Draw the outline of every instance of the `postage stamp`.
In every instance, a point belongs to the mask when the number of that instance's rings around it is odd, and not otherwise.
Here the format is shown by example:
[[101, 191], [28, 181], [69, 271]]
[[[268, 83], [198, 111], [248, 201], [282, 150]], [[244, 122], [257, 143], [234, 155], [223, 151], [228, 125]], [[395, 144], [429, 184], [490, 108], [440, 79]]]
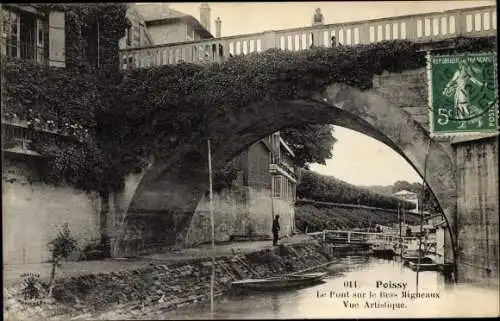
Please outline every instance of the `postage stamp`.
[[498, 93], [496, 62], [496, 53], [491, 52], [445, 55], [428, 55], [428, 79], [431, 135], [451, 135], [469, 133], [488, 133], [498, 131]]

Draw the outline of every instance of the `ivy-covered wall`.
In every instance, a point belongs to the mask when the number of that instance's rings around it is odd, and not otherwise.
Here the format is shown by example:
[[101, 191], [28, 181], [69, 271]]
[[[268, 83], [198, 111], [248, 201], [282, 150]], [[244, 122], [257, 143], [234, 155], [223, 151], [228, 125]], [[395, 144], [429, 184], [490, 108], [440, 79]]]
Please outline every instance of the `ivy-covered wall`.
[[[366, 45], [323, 48], [293, 52], [272, 49], [265, 52], [234, 57], [220, 64], [205, 65], [181, 64], [122, 71], [118, 69], [118, 43], [128, 25], [125, 4], [104, 3], [100, 4], [72, 4], [38, 5], [46, 10], [56, 6], [66, 11], [66, 69], [55, 69], [16, 59], [2, 59], [2, 96], [3, 116], [42, 122], [50, 122], [51, 126], [69, 129], [77, 136], [84, 135], [83, 143], [65, 144], [55, 141], [37, 141], [34, 145], [39, 152], [52, 158], [50, 179], [53, 184], [65, 180], [84, 190], [113, 191], [122, 188], [125, 175], [143, 167], [151, 157], [162, 158], [179, 144], [198, 141], [211, 135], [207, 126], [213, 118], [236, 114], [240, 108], [263, 99], [306, 99], [331, 83], [339, 82], [363, 89], [371, 88], [373, 76], [384, 71], [395, 72], [423, 67], [426, 55], [411, 42], [399, 40]], [[493, 50], [497, 44], [494, 38], [454, 39], [448, 43], [461, 51]], [[99, 64], [95, 66], [96, 60], [92, 48], [99, 24]], [[211, 137], [215, 146], [218, 137]]]

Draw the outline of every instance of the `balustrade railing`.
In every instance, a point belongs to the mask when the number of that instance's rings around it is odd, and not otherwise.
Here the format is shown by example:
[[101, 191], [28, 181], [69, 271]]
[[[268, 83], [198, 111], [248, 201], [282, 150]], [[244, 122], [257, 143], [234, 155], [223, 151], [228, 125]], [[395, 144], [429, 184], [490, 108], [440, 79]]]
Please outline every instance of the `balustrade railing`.
[[340, 241], [344, 241], [347, 243], [364, 243], [368, 244], [381, 243], [388, 243], [397, 244], [402, 243], [407, 245], [418, 240], [416, 237], [412, 237], [400, 236], [396, 234], [379, 233], [367, 232], [349, 231], [341, 230], [325, 230], [323, 231], [306, 233], [308, 234], [306, 235], [320, 237], [325, 241], [326, 239]]
[[124, 49], [120, 51], [120, 65], [122, 69], [133, 68], [140, 68], [185, 62], [194, 63], [201, 63], [220, 62], [232, 56], [264, 51], [273, 48], [295, 51], [308, 49], [312, 46], [329, 46], [341, 44], [348, 45], [368, 44], [388, 40], [404, 39], [424, 43], [462, 36], [496, 36], [496, 5], [446, 11], [368, 20], [289, 29], [226, 37], [140, 48]]

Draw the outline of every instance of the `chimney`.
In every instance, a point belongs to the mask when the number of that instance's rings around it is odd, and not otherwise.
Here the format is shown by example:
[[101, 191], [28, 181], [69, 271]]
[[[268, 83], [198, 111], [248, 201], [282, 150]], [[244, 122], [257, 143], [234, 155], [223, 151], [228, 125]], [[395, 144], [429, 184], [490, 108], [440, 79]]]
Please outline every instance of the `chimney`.
[[161, 6], [161, 13], [162, 17], [163, 15], [167, 16], [169, 11], [169, 3], [162, 3]]
[[219, 38], [221, 37], [221, 24], [222, 22], [220, 18], [221, 17], [217, 17], [216, 21], [215, 19], [216, 36], [214, 37]]
[[210, 12], [211, 10], [208, 4], [209, 3], [201, 3], [201, 6], [199, 7], [200, 11], [200, 22], [202, 26], [210, 32], [211, 32], [211, 28], [210, 27], [211, 23]]

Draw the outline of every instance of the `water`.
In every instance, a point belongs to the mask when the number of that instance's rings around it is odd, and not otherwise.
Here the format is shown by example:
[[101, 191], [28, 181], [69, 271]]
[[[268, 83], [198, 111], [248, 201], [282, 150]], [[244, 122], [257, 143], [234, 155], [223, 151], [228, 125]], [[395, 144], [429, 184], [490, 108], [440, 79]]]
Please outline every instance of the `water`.
[[[358, 256], [350, 256], [336, 259], [339, 261], [330, 266], [331, 274], [325, 283], [303, 289], [283, 291], [278, 293], [257, 293], [240, 296], [230, 296], [216, 302], [214, 316], [210, 315], [210, 305], [192, 307], [170, 312], [156, 312], [143, 317], [149, 319], [213, 319], [310, 318], [418, 317], [499, 316], [499, 296], [498, 289], [487, 289], [464, 284], [455, 284], [447, 281], [437, 272], [427, 271], [419, 273], [419, 294], [429, 293], [439, 297], [415, 299], [403, 298], [402, 289], [383, 288], [380, 282], [377, 289], [377, 280], [389, 286], [400, 283], [406, 284], [405, 292], [416, 293], [416, 273], [396, 261]], [[381, 298], [384, 294], [393, 298]], [[370, 292], [376, 298], [370, 299]], [[356, 281], [356, 288], [348, 286], [353, 285]]]

